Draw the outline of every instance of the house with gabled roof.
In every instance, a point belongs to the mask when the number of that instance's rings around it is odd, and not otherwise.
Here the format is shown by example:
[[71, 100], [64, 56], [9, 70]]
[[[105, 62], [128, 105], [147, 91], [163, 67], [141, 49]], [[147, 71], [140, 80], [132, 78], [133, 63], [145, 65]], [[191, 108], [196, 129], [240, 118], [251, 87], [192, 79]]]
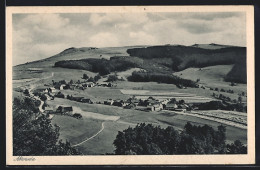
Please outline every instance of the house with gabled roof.
[[113, 105], [114, 101], [113, 99], [109, 99], [105, 101], [104, 100], [104, 104], [109, 105]]

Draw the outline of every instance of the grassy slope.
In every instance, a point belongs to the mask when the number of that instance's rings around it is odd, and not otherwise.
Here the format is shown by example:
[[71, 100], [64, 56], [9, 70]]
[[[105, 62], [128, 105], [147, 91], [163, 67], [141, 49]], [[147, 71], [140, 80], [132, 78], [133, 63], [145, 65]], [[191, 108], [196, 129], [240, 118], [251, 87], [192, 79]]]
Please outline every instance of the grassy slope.
[[101, 125], [102, 122], [100, 120], [92, 119], [87, 119], [83, 118], [82, 120], [71, 117], [58, 115], [55, 115], [52, 120], [52, 124], [58, 124], [56, 125], [60, 126], [60, 139], [70, 141], [72, 145], [80, 142], [85, 139], [85, 138], [90, 137], [96, 133], [100, 129]]
[[[228, 75], [226, 80], [230, 81], [231, 80], [238, 82], [246, 83], [246, 48], [242, 47], [228, 46], [215, 45], [211, 48], [208, 48], [212, 46], [206, 45], [200, 45], [203, 47], [201, 48], [190, 46], [182, 46], [179, 45], [175, 46], [155, 46], [144, 48], [128, 49], [127, 52], [132, 56], [139, 57], [144, 59], [144, 63], [143, 68], [149, 70], [160, 72], [160, 70], [164, 70], [166, 72], [171, 71], [172, 68], [175, 71], [181, 71], [187, 68], [194, 67], [205, 67], [209, 66], [220, 65], [235, 64], [234, 68]], [[225, 46], [227, 48], [221, 48]]]
[[223, 45], [211, 43], [212, 44], [195, 44], [191, 46], [194, 47], [206, 49], [210, 49], [214, 50], [215, 49], [221, 49], [222, 48], [233, 47], [229, 45]]
[[[202, 86], [210, 87], [214, 89], [216, 88], [220, 89], [229, 90], [229, 89], [234, 91], [235, 93], [233, 94], [222, 92], [221, 93], [222, 94], [231, 98], [231, 99], [235, 99], [239, 98], [237, 94], [240, 94], [247, 91], [247, 85], [245, 84], [239, 84], [236, 86], [230, 86], [230, 83], [225, 81], [224, 80], [225, 75], [229, 73], [232, 69], [233, 65], [216, 65], [218, 66], [213, 66], [202, 68], [201, 70], [197, 68], [189, 68], [179, 72], [176, 72], [173, 74], [186, 79], [190, 79], [196, 81], [197, 79], [201, 79], [200, 80], [199, 84], [204, 85]], [[207, 89], [202, 91], [206, 92], [211, 95], [212, 95], [213, 92], [217, 94], [221, 94], [220, 93], [213, 91]], [[242, 99], [246, 100], [246, 97]]]

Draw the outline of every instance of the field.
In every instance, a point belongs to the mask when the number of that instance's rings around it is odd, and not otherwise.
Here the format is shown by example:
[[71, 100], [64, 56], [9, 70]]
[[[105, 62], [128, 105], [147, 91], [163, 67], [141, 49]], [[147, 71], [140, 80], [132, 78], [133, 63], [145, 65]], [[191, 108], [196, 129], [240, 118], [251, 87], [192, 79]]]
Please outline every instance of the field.
[[100, 129], [102, 121], [95, 119], [83, 118], [82, 120], [67, 116], [55, 115], [52, 119], [52, 123], [53, 125], [57, 124], [60, 128], [60, 139], [64, 140], [65, 141], [67, 140], [71, 142], [72, 145], [76, 144], [84, 139], [93, 135]]
[[213, 66], [201, 68], [202, 69], [196, 68], [189, 68], [179, 72], [175, 72], [174, 75], [176, 75], [182, 78], [189, 79], [195, 81], [198, 79], [200, 80], [199, 83], [200, 84], [206, 86], [206, 87], [217, 88], [221, 89], [222, 88], [225, 90], [231, 89], [233, 90], [237, 93], [241, 93], [242, 91], [246, 92], [247, 91], [246, 86], [247, 88], [246, 84], [239, 84], [236, 86], [230, 86], [230, 82], [225, 82], [223, 77], [232, 69], [233, 65], [216, 65], [218, 66]]
[[[90, 137], [96, 133], [101, 129], [101, 123], [104, 122], [104, 130], [92, 139], [76, 147], [80, 149], [84, 154], [88, 154], [95, 155], [99, 154], [112, 153], [114, 149], [113, 142], [118, 132], [123, 130], [129, 127], [135, 126], [135, 124], [144, 122], [149, 123], [160, 126], [164, 128], [168, 126], [172, 126], [176, 129], [181, 130], [188, 121], [196, 125], [202, 125], [207, 124], [211, 126], [215, 129], [221, 124], [217, 122], [179, 114], [168, 114], [163, 112], [156, 114], [149, 112], [140, 112], [132, 110], [131, 114], [121, 115], [120, 119], [116, 121], [102, 120], [95, 119], [83, 118], [83, 120], [78, 120], [74, 118], [63, 116], [59, 116], [55, 115], [52, 121], [57, 124], [61, 127], [61, 139], [66, 139], [71, 142], [72, 145], [76, 144]], [[226, 126], [227, 143], [230, 143], [239, 138], [245, 145], [247, 140], [246, 130], [245, 130], [230, 126]]]

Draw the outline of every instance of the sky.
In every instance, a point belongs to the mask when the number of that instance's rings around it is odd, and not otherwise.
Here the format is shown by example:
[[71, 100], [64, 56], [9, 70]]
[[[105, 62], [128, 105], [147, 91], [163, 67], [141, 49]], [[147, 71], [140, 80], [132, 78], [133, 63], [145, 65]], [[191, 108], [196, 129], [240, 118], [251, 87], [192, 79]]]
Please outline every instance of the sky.
[[231, 45], [246, 46], [246, 14], [242, 12], [194, 13], [188, 13], [85, 13], [71, 14], [67, 13], [39, 14], [13, 14], [13, 65], [21, 64], [26, 62], [38, 60], [52, 56], [70, 47], [111, 47], [120, 46], [143, 45], [153, 45], [176, 44], [185, 45], [213, 43]]

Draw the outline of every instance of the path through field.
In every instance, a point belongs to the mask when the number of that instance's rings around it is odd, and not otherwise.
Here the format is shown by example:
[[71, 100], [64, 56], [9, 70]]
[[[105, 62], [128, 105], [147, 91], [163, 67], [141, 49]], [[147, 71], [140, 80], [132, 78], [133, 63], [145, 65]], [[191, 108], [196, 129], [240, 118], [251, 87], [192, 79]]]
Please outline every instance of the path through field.
[[77, 144], [73, 145], [72, 147], [78, 146], [94, 138], [95, 137], [104, 130], [104, 122], [102, 122], [102, 127], [101, 128], [97, 133], [90, 137]]

